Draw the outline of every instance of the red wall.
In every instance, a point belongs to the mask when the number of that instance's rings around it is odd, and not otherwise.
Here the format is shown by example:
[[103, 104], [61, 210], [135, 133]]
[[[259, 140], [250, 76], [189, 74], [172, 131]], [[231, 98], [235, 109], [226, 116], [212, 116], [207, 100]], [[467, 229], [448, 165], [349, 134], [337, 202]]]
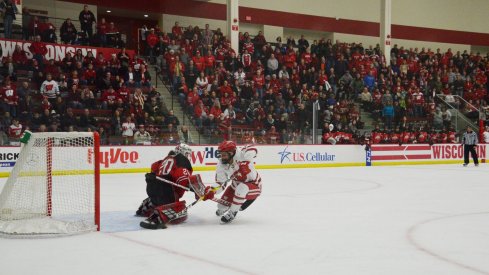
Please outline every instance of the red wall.
[[[244, 16], [249, 15], [253, 15], [253, 21], [246, 23], [262, 24], [292, 28], [331, 32], [335, 32], [379, 37], [379, 23], [354, 20], [337, 20], [331, 17], [324, 17], [292, 13], [258, 9], [245, 7], [240, 7], [239, 12], [241, 21], [245, 22]], [[221, 20], [226, 20], [226, 6], [221, 4], [210, 3], [187, 0], [162, 0], [158, 1], [146, 0], [140, 0], [136, 1], [130, 0], [105, 0], [102, 5], [112, 7], [131, 10], [137, 10], [145, 12], [149, 10], [153, 13], [161, 13]], [[480, 33], [448, 30], [398, 25], [393, 24], [391, 28], [393, 38], [402, 39], [472, 45], [489, 46], [489, 33]], [[97, 5], [101, 4], [96, 0], [63, 0], [68, 2], [83, 3]]]
[[125, 33], [127, 37], [127, 43], [126, 47], [129, 49], [133, 49], [137, 51], [138, 28], [141, 28], [144, 24], [149, 28], [151, 28], [158, 24], [158, 21], [152, 20], [139, 19], [113, 16], [108, 15], [107, 13], [99, 12], [98, 15], [98, 19], [104, 17], [107, 23], [113, 22], [117, 28], [121, 33]]

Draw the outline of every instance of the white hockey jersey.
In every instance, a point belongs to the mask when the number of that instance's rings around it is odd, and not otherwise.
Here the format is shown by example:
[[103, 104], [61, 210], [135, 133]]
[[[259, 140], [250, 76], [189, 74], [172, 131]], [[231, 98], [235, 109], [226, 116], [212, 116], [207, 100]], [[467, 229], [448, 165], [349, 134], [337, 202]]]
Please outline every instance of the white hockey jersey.
[[[240, 149], [238, 148], [231, 164], [226, 164], [222, 163], [220, 159], [217, 164], [216, 173], [216, 177], [215, 179], [217, 184], [221, 185], [225, 183], [239, 168], [240, 163], [247, 162], [248, 167], [250, 171], [246, 176], [245, 183], [257, 183], [261, 181], [259, 175], [254, 166], [254, 159], [257, 155], [257, 149], [250, 145], [248, 145]], [[233, 187], [237, 186], [240, 182], [233, 181]], [[223, 190], [221, 188], [218, 193]]]

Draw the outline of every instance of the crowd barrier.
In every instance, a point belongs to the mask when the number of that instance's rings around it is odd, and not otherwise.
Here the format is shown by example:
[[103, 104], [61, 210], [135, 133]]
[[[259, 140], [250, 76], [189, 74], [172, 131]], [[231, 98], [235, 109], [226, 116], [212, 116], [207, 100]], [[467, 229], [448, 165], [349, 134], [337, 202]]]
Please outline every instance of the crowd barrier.
[[[258, 152], [255, 162], [258, 169], [310, 168], [352, 166], [414, 165], [419, 164], [447, 164], [462, 163], [463, 157], [463, 147], [458, 144], [417, 144], [395, 145], [374, 145], [370, 148], [360, 145], [256, 145]], [[101, 173], [134, 173], [147, 172], [152, 163], [166, 156], [175, 146], [102, 146], [100, 150], [100, 161]], [[219, 153], [215, 144], [205, 146], [192, 146], [191, 162], [195, 171], [214, 170], [218, 160]], [[15, 164], [20, 152], [20, 147], [0, 147], [0, 177], [7, 177]], [[482, 144], [477, 147], [480, 162], [484, 164], [487, 157], [487, 144]]]

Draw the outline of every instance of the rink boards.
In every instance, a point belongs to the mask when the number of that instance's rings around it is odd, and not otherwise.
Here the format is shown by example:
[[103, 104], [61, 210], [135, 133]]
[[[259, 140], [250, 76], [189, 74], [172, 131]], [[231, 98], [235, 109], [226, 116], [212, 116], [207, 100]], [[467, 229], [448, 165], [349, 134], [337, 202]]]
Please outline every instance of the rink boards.
[[[424, 144], [390, 145], [373, 145], [369, 148], [361, 145], [256, 145], [258, 154], [255, 160], [256, 166], [261, 169], [301, 168], [324, 167], [355, 166], [402, 165], [413, 164], [442, 164], [461, 163], [463, 159], [463, 147], [458, 144], [436, 144], [432, 145]], [[100, 167], [102, 173], [116, 173], [147, 172], [153, 162], [163, 158], [175, 146], [102, 146], [100, 152]], [[218, 160], [219, 153], [215, 144], [205, 146], [192, 146], [193, 151], [191, 161], [195, 171], [214, 170]], [[6, 177], [14, 166], [20, 151], [20, 147], [0, 147], [0, 177]], [[484, 164], [487, 157], [487, 144], [482, 144], [477, 147], [480, 162]], [[67, 147], [62, 150], [73, 150]], [[88, 157], [86, 161], [91, 161]]]

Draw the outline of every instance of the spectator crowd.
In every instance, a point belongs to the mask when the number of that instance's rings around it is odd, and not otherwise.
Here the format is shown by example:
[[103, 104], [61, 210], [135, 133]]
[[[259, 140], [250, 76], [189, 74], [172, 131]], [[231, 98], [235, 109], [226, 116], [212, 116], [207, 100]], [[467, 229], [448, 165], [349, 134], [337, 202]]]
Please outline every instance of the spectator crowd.
[[[38, 36], [40, 41], [48, 43], [61, 43], [65, 44], [119, 48], [124, 48], [125, 44], [121, 38], [121, 34], [114, 22], [106, 22], [105, 18], [100, 18], [99, 22], [95, 16], [89, 9], [88, 5], [84, 5], [83, 9], [79, 14], [78, 18], [72, 19], [70, 18], [62, 19], [35, 14], [31, 14], [29, 7], [23, 6], [21, 13], [22, 17], [21, 36], [23, 40], [35, 40]], [[12, 30], [14, 21], [16, 17], [20, 13], [14, 1], [10, 0], [0, 0], [0, 10], [4, 15], [4, 37], [10, 39], [14, 38]], [[54, 21], [63, 20], [58, 30]]]
[[[211, 30], [208, 23], [202, 29], [197, 26], [180, 27], [177, 21], [169, 34], [159, 29], [144, 29], [145, 52], [151, 64], [155, 64], [184, 111], [201, 134], [213, 143], [227, 138], [243, 143], [311, 143], [313, 103], [319, 106], [318, 127], [324, 144], [385, 143], [425, 143], [456, 142], [457, 134], [452, 125], [452, 106], [462, 111], [468, 118], [479, 119], [479, 111], [487, 108], [488, 95], [489, 55], [425, 49], [393, 47], [391, 51], [391, 65], [387, 64], [379, 45], [364, 47], [362, 43], [345, 43], [323, 39], [310, 42], [303, 35], [298, 39], [289, 36], [284, 42], [280, 36], [271, 44], [260, 31], [253, 37], [246, 33], [240, 33], [239, 48], [235, 52], [220, 29]], [[61, 61], [45, 60], [45, 35], [35, 35], [30, 50], [34, 55], [30, 59], [20, 47], [2, 60], [2, 86], [0, 90], [1, 113], [0, 134], [15, 141], [26, 128], [35, 131], [100, 131], [104, 143], [129, 144], [167, 144], [190, 139], [188, 127], [180, 125], [179, 119], [163, 105], [161, 95], [154, 89], [146, 60], [128, 55], [124, 48], [108, 60], [101, 54], [94, 57], [90, 51], [85, 55], [79, 50], [73, 57], [69, 54]], [[98, 23], [86, 6], [80, 14], [81, 30], [88, 39], [93, 36], [93, 25]], [[66, 20], [61, 29], [61, 42], [74, 44], [79, 33], [70, 21]], [[105, 20], [99, 19], [97, 41], [105, 46], [108, 38], [103, 35], [111, 31]], [[362, 111], [374, 120], [375, 126], [371, 132], [364, 132], [366, 118], [361, 117]]]
[[[226, 140], [231, 136], [245, 143], [251, 141], [262, 143], [294, 143], [311, 142], [312, 104], [318, 101], [320, 108], [319, 127], [323, 135], [323, 143], [359, 143], [367, 139], [376, 143], [421, 142], [455, 142], [451, 107], [457, 108], [467, 117], [475, 120], [479, 118], [479, 110], [487, 110], [489, 65], [489, 55], [483, 56], [478, 53], [458, 52], [413, 48], [407, 49], [394, 45], [391, 51], [391, 65], [387, 64], [379, 45], [366, 47], [361, 43], [344, 43], [323, 39], [310, 42], [302, 36], [296, 41], [292, 36], [283, 41], [279, 36], [274, 43], [267, 42], [262, 32], [253, 37], [246, 33], [240, 33], [238, 50], [234, 51], [220, 29], [212, 31], [207, 23], [203, 30], [196, 26], [180, 27], [177, 21], [169, 33], [152, 31], [148, 36], [148, 51], [170, 83], [174, 94], [178, 96], [180, 103], [205, 135], [218, 136]], [[372, 133], [360, 134], [359, 130], [364, 128], [364, 120], [360, 115], [363, 109], [377, 125]]]

